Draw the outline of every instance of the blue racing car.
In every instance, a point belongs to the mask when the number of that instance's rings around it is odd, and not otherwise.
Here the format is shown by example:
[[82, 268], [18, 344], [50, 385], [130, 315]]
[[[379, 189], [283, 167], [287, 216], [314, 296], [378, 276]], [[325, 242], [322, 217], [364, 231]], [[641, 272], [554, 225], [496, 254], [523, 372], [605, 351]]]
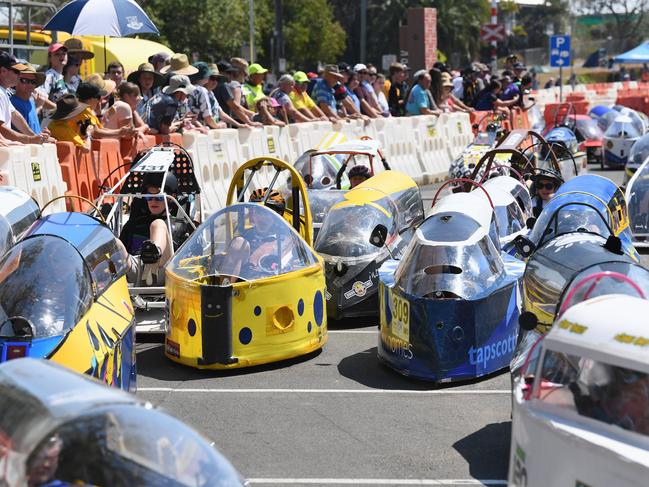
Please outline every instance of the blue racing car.
[[[520, 284], [525, 264], [501, 251], [495, 214], [488, 202], [472, 193], [455, 193], [442, 199], [432, 208], [432, 213], [417, 229], [401, 260], [387, 260], [379, 270], [380, 339], [378, 345], [378, 358], [400, 373], [417, 378], [441, 383], [476, 378], [507, 367], [514, 351], [518, 335], [518, 320], [520, 305]], [[374, 245], [383, 245], [382, 229], [377, 227], [370, 238]]]

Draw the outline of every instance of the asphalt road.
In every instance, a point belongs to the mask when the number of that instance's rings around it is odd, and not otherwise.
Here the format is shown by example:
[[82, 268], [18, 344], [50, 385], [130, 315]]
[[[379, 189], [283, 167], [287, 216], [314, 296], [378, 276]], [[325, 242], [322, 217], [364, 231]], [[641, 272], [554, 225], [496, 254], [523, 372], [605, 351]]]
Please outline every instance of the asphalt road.
[[[163, 408], [194, 427], [214, 442], [217, 447], [253, 485], [506, 485], [511, 425], [510, 416], [509, 373], [505, 372], [471, 383], [440, 388], [400, 376], [379, 363], [376, 356], [378, 333], [376, 320], [356, 321], [329, 324], [329, 342], [321, 352], [283, 363], [229, 372], [198, 371], [175, 364], [165, 358], [161, 344], [152, 339], [138, 345], [138, 395]], [[622, 179], [622, 171], [594, 171], [609, 177], [619, 184]], [[422, 193], [430, 206], [435, 187], [425, 187]], [[649, 256], [643, 256], [643, 264], [649, 265]]]

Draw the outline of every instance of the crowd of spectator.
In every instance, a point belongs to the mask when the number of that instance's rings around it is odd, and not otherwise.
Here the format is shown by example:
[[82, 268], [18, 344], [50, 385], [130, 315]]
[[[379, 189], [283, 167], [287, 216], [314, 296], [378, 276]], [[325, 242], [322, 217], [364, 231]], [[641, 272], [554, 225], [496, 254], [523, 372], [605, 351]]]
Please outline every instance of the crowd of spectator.
[[0, 53], [0, 145], [71, 141], [82, 151], [89, 151], [92, 138], [138, 138], [148, 134], [164, 134], [187, 131], [206, 132], [211, 129], [252, 127], [266, 125], [284, 126], [288, 124], [321, 121], [339, 122], [401, 116], [432, 115], [455, 111], [491, 110], [507, 114], [513, 106], [528, 110], [534, 102], [526, 95], [535, 83], [535, 76], [514, 56], [508, 57], [506, 68], [498, 76], [485, 64], [473, 63], [461, 71], [453, 70], [439, 61], [429, 70], [410, 71], [405, 64], [394, 62], [385, 75], [372, 64], [327, 64], [317, 72], [296, 71], [272, 77], [274, 84], [269, 83], [269, 71], [261, 65], [236, 57], [216, 63], [196, 62], [191, 64], [184, 53], [153, 55], [135, 71], [127, 73], [119, 61], [110, 62], [103, 73], [95, 73], [83, 79], [80, 74], [83, 61], [93, 58], [94, 54], [84, 49], [80, 40], [71, 38], [63, 44], [55, 43], [48, 47], [48, 65], [39, 70], [5, 52]]

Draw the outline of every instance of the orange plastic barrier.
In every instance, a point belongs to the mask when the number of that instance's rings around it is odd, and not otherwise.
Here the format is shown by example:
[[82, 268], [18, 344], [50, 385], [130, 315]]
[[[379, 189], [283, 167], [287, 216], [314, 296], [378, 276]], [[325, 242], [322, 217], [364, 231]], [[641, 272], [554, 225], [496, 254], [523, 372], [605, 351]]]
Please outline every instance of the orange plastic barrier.
[[478, 132], [486, 130], [486, 125], [492, 120], [491, 116], [492, 112], [488, 111], [475, 111], [470, 113], [470, 120], [472, 127], [474, 135], [477, 135]]
[[[84, 153], [71, 142], [57, 142], [57, 156], [61, 166], [62, 176], [68, 187], [67, 195], [78, 195], [88, 199], [93, 200], [95, 196], [93, 194], [93, 186], [98, 186], [99, 184], [96, 179], [91, 153]], [[88, 205], [80, 200], [71, 198], [65, 201], [67, 208], [74, 211], [84, 211], [88, 209]]]
[[94, 169], [98, 182], [96, 188], [93, 184], [93, 199], [97, 198], [101, 191], [99, 185], [104, 184], [104, 187], [113, 187], [119, 180], [121, 175], [125, 174], [125, 168], [120, 149], [120, 140], [116, 139], [107, 138], [103, 139], [93, 139], [92, 144], [93, 161]]
[[[137, 154], [141, 151], [156, 146], [156, 140], [155, 136], [145, 134], [144, 139], [139, 138], [135, 139], [120, 139], [120, 151], [124, 163], [130, 163]], [[124, 172], [122, 176], [126, 173]]]
[[[563, 103], [561, 104], [557, 103], [545, 104], [544, 117], [546, 126], [554, 125], [556, 120], [560, 123], [568, 112], [586, 115], [588, 112], [589, 102], [585, 101], [576, 101], [568, 103]], [[569, 108], [571, 104], [572, 108]]]
[[182, 139], [182, 134], [178, 133], [171, 133], [173, 134], [165, 135], [156, 135], [155, 137], [156, 145], [161, 143], [164, 142], [171, 142], [182, 146], [183, 138]]
[[521, 129], [528, 130], [530, 129], [530, 125], [527, 112], [522, 110], [521, 108], [514, 108], [512, 110], [510, 118], [513, 129]]

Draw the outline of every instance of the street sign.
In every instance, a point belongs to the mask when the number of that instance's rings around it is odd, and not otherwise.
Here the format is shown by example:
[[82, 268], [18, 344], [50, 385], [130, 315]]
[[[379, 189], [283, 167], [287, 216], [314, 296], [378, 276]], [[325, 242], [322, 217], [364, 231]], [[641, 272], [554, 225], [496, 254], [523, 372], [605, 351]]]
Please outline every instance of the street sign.
[[563, 67], [571, 65], [570, 39], [570, 35], [555, 35], [550, 37], [550, 63], [551, 67]]
[[499, 41], [503, 41], [506, 36], [506, 30], [504, 24], [483, 24], [481, 27], [480, 34], [481, 40], [485, 42]]

